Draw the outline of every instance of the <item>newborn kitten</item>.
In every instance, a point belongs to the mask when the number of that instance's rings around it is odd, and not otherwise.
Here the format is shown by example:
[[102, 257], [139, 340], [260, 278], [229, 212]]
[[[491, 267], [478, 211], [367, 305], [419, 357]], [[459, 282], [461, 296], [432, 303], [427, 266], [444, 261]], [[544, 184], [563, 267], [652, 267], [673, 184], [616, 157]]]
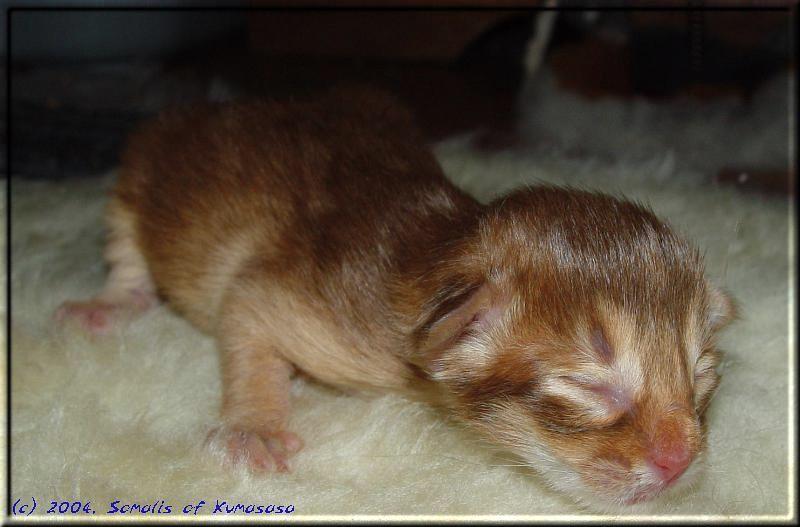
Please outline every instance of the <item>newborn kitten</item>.
[[297, 370], [338, 388], [397, 392], [436, 403], [543, 474], [551, 484], [575, 497], [628, 505], [652, 498], [675, 482], [703, 449], [703, 414], [717, 384], [715, 334], [732, 316], [732, 301], [704, 278], [700, 253], [644, 207], [601, 194], [548, 186], [523, 188], [484, 206], [448, 182], [406, 110], [389, 95], [365, 89], [340, 89], [311, 102], [255, 102], [202, 106], [166, 112], [140, 128], [130, 139], [108, 210], [109, 237], [105, 254], [111, 269], [105, 289], [90, 301], [65, 303], [56, 318], [74, 320], [93, 333], [105, 333], [115, 320], [153, 307], [159, 296], [199, 328], [215, 336], [220, 349], [223, 383], [222, 426], [214, 435], [234, 460], [241, 459], [255, 470], [288, 470], [288, 458], [302, 447], [300, 437], [288, 430], [290, 379]]

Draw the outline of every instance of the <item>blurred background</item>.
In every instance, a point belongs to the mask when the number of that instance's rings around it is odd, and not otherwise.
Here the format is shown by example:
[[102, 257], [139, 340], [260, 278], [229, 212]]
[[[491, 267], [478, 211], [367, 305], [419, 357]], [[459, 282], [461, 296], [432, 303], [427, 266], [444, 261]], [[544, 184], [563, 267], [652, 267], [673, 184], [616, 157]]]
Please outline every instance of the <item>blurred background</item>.
[[[12, 170], [15, 177], [56, 178], [100, 175], [115, 165], [126, 135], [138, 121], [164, 107], [199, 100], [221, 101], [247, 97], [300, 98], [343, 81], [358, 81], [389, 88], [412, 107], [431, 142], [468, 133], [476, 148], [494, 151], [506, 148], [554, 148], [579, 156], [659, 148], [673, 150], [677, 162], [690, 161], [713, 180], [761, 192], [790, 192], [788, 165], [789, 81], [794, 75], [791, 1], [732, 2], [662, 1], [614, 2], [624, 10], [589, 9], [610, 4], [605, 2], [475, 0], [471, 5], [504, 9], [458, 10], [192, 10], [16, 10], [11, 13], [11, 51], [11, 82]], [[702, 127], [705, 112], [731, 120], [730, 136], [707, 139]], [[758, 147], [734, 146], [743, 129], [753, 134]], [[760, 7], [755, 11], [698, 10], [719, 5]], [[83, 6], [130, 5], [122, 1], [71, 2]], [[337, 0], [327, 5], [377, 5], [381, 2]], [[642, 145], [636, 123], [651, 130], [648, 145]], [[635, 10], [652, 6], [694, 8], [690, 10]], [[71, 1], [37, 2], [36, 6], [69, 6]], [[288, 2], [260, 1], [248, 5], [280, 7]], [[606, 125], [631, 132], [607, 137]], [[529, 6], [557, 7], [562, 10], [538, 11]], [[662, 122], [666, 131], [661, 136], [653, 123]], [[138, 2], [142, 6], [159, 6], [161, 2]], [[204, 6], [196, 1], [170, 4]], [[758, 137], [759, 122], [765, 125], [765, 132]], [[462, 4], [444, 0], [436, 5]]]

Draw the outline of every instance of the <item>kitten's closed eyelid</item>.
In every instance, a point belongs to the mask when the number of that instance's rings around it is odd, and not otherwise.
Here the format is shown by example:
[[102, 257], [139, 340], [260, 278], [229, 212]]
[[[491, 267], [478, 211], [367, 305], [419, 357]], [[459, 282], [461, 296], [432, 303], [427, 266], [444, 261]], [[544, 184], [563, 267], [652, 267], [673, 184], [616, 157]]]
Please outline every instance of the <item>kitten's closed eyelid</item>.
[[632, 409], [632, 400], [629, 395], [624, 389], [609, 383], [601, 383], [588, 386], [587, 389], [600, 396], [607, 401], [614, 410], [619, 411], [626, 411]]
[[545, 390], [562, 405], [568, 407], [570, 412], [583, 428], [592, 429], [606, 428], [615, 424], [626, 414], [634, 410], [633, 400], [628, 392], [615, 384], [597, 379], [586, 375], [576, 374], [558, 375], [545, 384]]
[[597, 379], [588, 376], [576, 375], [564, 375], [557, 377], [565, 382], [573, 385], [615, 403], [625, 403], [629, 402], [630, 397], [625, 389], [610, 382]]
[[536, 403], [537, 409], [537, 416], [542, 426], [550, 432], [567, 435], [582, 433], [609, 427], [614, 425], [619, 419], [608, 419], [605, 414], [598, 414], [570, 399], [551, 395], [546, 395], [543, 399], [539, 398]]
[[695, 376], [697, 376], [714, 369], [718, 366], [722, 356], [720, 352], [711, 346], [707, 346], [698, 356], [693, 367], [693, 372]]
[[704, 413], [709, 404], [712, 397], [719, 385], [720, 377], [715, 370], [711, 369], [701, 374], [695, 376], [694, 389], [694, 398], [695, 408], [699, 415]]
[[695, 405], [699, 409], [704, 408], [707, 404], [710, 397], [716, 389], [719, 383], [720, 377], [716, 369], [720, 362], [722, 355], [716, 348], [710, 347], [706, 347], [700, 354], [693, 368], [692, 379], [693, 383]]

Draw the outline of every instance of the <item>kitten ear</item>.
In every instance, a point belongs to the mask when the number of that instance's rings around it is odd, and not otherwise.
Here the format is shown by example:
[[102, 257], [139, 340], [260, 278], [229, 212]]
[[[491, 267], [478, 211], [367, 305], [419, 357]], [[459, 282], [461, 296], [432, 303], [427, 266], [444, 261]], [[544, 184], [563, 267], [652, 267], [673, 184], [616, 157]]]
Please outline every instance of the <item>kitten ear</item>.
[[738, 316], [738, 310], [735, 302], [730, 294], [713, 285], [709, 284], [708, 289], [708, 321], [710, 325], [714, 330], [718, 330], [726, 326]]
[[425, 355], [437, 355], [460, 340], [464, 335], [471, 331], [487, 329], [495, 324], [502, 314], [502, 309], [496, 292], [490, 284], [484, 282], [470, 285], [452, 286], [444, 289], [437, 297], [434, 308], [430, 311], [426, 321], [421, 327], [418, 333], [418, 349]]

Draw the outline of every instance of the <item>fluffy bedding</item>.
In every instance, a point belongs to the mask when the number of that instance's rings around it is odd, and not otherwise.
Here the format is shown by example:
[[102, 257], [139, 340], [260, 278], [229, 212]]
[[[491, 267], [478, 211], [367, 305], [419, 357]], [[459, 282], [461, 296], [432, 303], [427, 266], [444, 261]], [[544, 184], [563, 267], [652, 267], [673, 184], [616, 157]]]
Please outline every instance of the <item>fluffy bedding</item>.
[[[539, 475], [482, 446], [474, 435], [425, 406], [393, 396], [373, 398], [346, 394], [304, 379], [295, 381], [292, 428], [307, 441], [290, 474], [255, 476], [222, 467], [218, 458], [203, 446], [207, 431], [215, 425], [220, 399], [218, 360], [213, 342], [162, 305], [108, 336], [93, 340], [75, 330], [54, 328], [50, 315], [63, 300], [92, 296], [104, 281], [102, 212], [114, 173], [105, 176], [59, 182], [12, 180], [12, 435], [12, 489], [14, 499], [35, 497], [43, 514], [52, 500], [89, 502], [98, 515], [125, 504], [149, 505], [147, 515], [169, 520], [183, 515], [184, 506], [206, 501], [197, 514], [211, 514], [217, 499], [240, 504], [293, 506], [292, 518], [443, 515], [523, 515], [527, 517], [598, 514], [551, 490]], [[711, 175], [722, 165], [748, 163], [786, 167], [788, 143], [787, 78], [770, 83], [747, 108], [725, 100], [704, 113], [690, 103], [587, 102], [559, 92], [546, 74], [523, 100], [523, 144], [489, 153], [473, 147], [469, 136], [451, 138], [434, 147], [450, 179], [484, 201], [524, 183], [555, 182], [619, 193], [646, 203], [704, 249], [709, 277], [736, 297], [742, 316], [721, 337], [723, 380], [709, 411], [709, 440], [705, 471], [690, 490], [630, 512], [651, 515], [735, 517], [746, 515], [786, 517], [794, 500], [791, 485], [794, 475], [790, 340], [794, 274], [789, 245], [794, 227], [794, 211], [787, 196], [749, 193], [710, 183]], [[287, 518], [273, 511], [259, 518]]]

